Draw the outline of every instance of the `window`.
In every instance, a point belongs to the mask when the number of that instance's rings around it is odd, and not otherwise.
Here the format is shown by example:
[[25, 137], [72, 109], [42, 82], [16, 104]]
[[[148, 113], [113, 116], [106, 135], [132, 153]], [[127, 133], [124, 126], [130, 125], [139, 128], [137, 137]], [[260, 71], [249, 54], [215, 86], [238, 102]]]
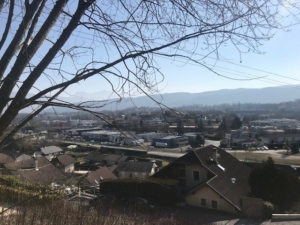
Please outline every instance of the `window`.
[[195, 181], [199, 181], [200, 179], [200, 175], [199, 171], [193, 171], [193, 180]]
[[206, 206], [206, 199], [201, 198], [201, 206]]
[[213, 200], [212, 201], [212, 207], [213, 209], [217, 209], [218, 207], [217, 201]]
[[186, 176], [185, 172], [185, 168], [179, 167], [178, 170], [178, 178], [185, 178]]

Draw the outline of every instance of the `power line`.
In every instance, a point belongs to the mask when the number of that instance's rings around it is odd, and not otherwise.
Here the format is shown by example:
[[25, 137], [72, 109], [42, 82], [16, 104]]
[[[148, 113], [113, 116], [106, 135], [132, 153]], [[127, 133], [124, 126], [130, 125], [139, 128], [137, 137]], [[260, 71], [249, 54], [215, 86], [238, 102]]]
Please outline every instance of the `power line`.
[[[225, 68], [223, 67], [215, 66], [213, 67], [222, 68], [222, 69], [215, 69], [213, 70], [215, 71], [219, 71], [227, 73], [233, 75], [246, 78], [253, 79], [267, 83], [271, 83], [279, 85], [286, 85], [292, 88], [299, 89], [300, 91], [300, 88], [296, 86], [293, 84], [276, 80], [263, 77], [261, 77], [249, 74], [249, 73], [242, 72], [230, 69]], [[204, 67], [205, 69], [205, 66], [203, 66], [200, 64], [193, 63], [191, 62], [187, 62], [181, 61], [177, 59], [175, 59], [171, 61], [174, 61], [179, 62], [195, 66]], [[231, 71], [238, 72], [236, 73], [230, 72], [222, 70], [223, 69], [227, 70]], [[157, 56], [163, 58], [171, 60], [167, 57], [161, 56]], [[206, 64], [212, 66], [214, 65], [208, 64]], [[238, 73], [242, 73], [240, 74], [236, 74]], [[247, 81], [247, 79], [244, 80]], [[222, 75], [221, 73], [220, 75]]]
[[[256, 76], [248, 73], [242, 72], [235, 70], [222, 67], [205, 63], [206, 65], [231, 71], [247, 75], [249, 75], [248, 77], [246, 76], [239, 75], [235, 73], [232, 73], [224, 71], [223, 72], [234, 75], [242, 77], [252, 78], [261, 80], [264, 79], [264, 82], [269, 83], [285, 85], [287, 85], [297, 89], [300, 89], [296, 87], [293, 84], [285, 82], [267, 78]], [[203, 55], [198, 53], [185, 51], [186, 52], [192, 54], [197, 55], [216, 60], [222, 62], [228, 63], [233, 65], [249, 69], [265, 73], [276, 76], [293, 80], [298, 81], [300, 81], [300, 79], [298, 79], [282, 75], [267, 71], [247, 66], [246, 66], [231, 62], [225, 60]], [[190, 62], [184, 62], [177, 59], [171, 59], [167, 57], [165, 57], [166, 59], [196, 66], [200, 66], [202, 65], [200, 64], [194, 64]], [[83, 34], [94, 37], [94, 35], [90, 33], [75, 30], [74, 33], [81, 34]], [[109, 39], [107, 38], [102, 37], [102, 43], [105, 44], [114, 46], [111, 43], [103, 42], [103, 40], [109, 41]], [[84, 36], [76, 35], [76, 37], [81, 37], [79, 38], [87, 39], [92, 41], [96, 40]], [[55, 32], [60, 32], [60, 30], [52, 30]], [[5, 19], [7, 17], [4, 17], [0, 16], [0, 17]], [[38, 23], [43, 23], [40, 21], [38, 21]], [[203, 64], [202, 67], [206, 68]], [[7, 14], [9, 14], [6, 12], [2, 12]], [[54, 26], [58, 28], [56, 24]], [[20, 21], [15, 20], [15, 21], [20, 22]], [[159, 44], [154, 42], [153, 42], [155, 44]], [[216, 70], [218, 69], [214, 69], [212, 70]], [[221, 71], [223, 70], [219, 70], [217, 71]]]

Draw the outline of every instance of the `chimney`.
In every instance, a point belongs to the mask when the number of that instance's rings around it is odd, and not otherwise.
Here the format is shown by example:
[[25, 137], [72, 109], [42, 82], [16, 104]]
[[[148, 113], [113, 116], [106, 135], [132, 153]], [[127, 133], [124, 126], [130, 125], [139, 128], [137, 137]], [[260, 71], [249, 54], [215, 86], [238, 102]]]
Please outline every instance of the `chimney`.
[[213, 157], [214, 163], [215, 161], [217, 165], [218, 163], [218, 149], [216, 148], [214, 148], [212, 149], [213, 153]]
[[38, 171], [39, 170], [38, 163], [38, 158], [36, 157], [34, 158], [35, 166], [35, 170]]

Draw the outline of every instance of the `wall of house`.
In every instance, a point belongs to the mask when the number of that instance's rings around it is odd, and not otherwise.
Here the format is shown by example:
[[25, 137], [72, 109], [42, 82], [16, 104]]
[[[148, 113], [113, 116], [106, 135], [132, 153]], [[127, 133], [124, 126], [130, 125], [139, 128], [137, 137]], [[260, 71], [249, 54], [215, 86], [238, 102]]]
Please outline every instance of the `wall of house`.
[[74, 164], [71, 164], [65, 167], [65, 172], [68, 173], [73, 173], [74, 171]]
[[[207, 186], [205, 186], [194, 192], [194, 194], [192, 194], [192, 193], [185, 197], [185, 200], [188, 205], [193, 206], [199, 207], [212, 208], [212, 200], [217, 201], [217, 210], [226, 211], [224, 212], [234, 213], [235, 211], [234, 207], [219, 195], [209, 187]], [[206, 199], [206, 206], [202, 206], [201, 203], [201, 198]]]
[[150, 173], [149, 176], [152, 176], [155, 172], [155, 168], [158, 166], [154, 165], [153, 168], [152, 168]]
[[[198, 164], [186, 164], [185, 168], [186, 174], [186, 190], [188, 190], [192, 188], [201, 183], [202, 183], [207, 180], [207, 169]], [[200, 175], [200, 177], [199, 181], [194, 181], [193, 178], [193, 171], [199, 171]]]

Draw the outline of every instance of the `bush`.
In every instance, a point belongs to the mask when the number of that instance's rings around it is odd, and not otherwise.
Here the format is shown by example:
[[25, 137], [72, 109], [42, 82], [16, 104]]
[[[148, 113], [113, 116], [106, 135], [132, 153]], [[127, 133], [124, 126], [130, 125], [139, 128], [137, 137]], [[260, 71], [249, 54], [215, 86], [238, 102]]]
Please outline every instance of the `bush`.
[[127, 178], [129, 179], [119, 179], [105, 182], [101, 183], [101, 188], [100, 186], [101, 193], [112, 194], [116, 196], [119, 199], [131, 197], [139, 197], [146, 198], [150, 202], [154, 204], [163, 204], [172, 205], [176, 203], [178, 199], [177, 194], [178, 184], [178, 180], [168, 179], [151, 178], [143, 180], [137, 179], [133, 179]]
[[97, 225], [108, 224], [125, 224], [138, 225], [142, 224], [171, 225], [194, 225], [205, 224], [187, 220], [190, 218], [186, 218], [187, 221], [183, 221], [179, 218], [175, 218], [176, 211], [170, 213], [163, 213], [159, 211], [145, 213], [139, 212], [133, 212], [122, 207], [112, 207], [108, 206], [104, 207], [98, 207], [95, 209], [89, 210], [85, 204], [77, 202], [58, 200], [41, 206], [30, 203], [21, 205], [12, 209], [12, 210], [7, 211], [6, 216], [0, 216], [0, 225], [19, 225], [23, 224], [30, 225], [63, 225], [67, 224], [72, 225], [82, 225], [86, 224], [89, 225], [93, 224]]
[[263, 205], [264, 209], [263, 208], [264, 212], [264, 216], [267, 218], [271, 218], [272, 217], [272, 213], [273, 214], [279, 213], [279, 211], [278, 207], [270, 202], [266, 201], [265, 201]]
[[300, 181], [297, 176], [291, 174], [284, 170], [277, 168], [274, 164], [273, 160], [269, 157], [267, 161], [263, 161], [260, 166], [254, 167], [249, 176], [249, 183], [252, 195], [257, 198], [261, 198], [266, 201], [270, 201], [271, 203], [275, 204], [282, 210], [286, 209], [290, 207], [292, 203], [297, 202], [300, 198], [300, 192], [299, 194], [300, 186]]

